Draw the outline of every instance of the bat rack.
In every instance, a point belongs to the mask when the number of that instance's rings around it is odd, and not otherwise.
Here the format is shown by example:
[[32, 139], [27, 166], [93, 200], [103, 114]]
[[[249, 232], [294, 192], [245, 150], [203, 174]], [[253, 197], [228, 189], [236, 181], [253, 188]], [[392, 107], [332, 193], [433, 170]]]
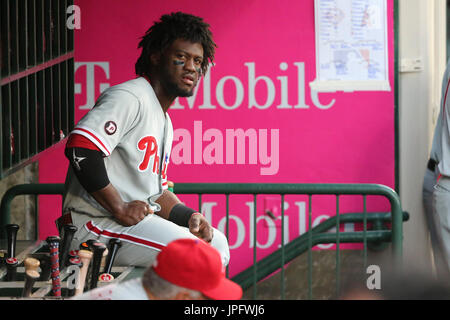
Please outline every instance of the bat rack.
[[[26, 258], [35, 254], [44, 254], [48, 253], [48, 247], [45, 241], [36, 241], [17, 254], [18, 265], [16, 271], [15, 281], [6, 281], [7, 269], [4, 263], [0, 268], [0, 300], [10, 300], [14, 299], [37, 300], [69, 299], [72, 297], [67, 294], [68, 286], [67, 281], [70, 274], [66, 267], [60, 271], [60, 277], [62, 294], [61, 297], [56, 297], [52, 296], [52, 282], [51, 278], [44, 281], [36, 281], [33, 286], [33, 290], [31, 296], [26, 298], [22, 297], [22, 292], [25, 282], [25, 268], [23, 263]], [[113, 266], [110, 273], [114, 276], [114, 280], [107, 282], [99, 282], [97, 287], [122, 281], [133, 276], [137, 268], [130, 266]], [[39, 267], [38, 272], [42, 271]]]

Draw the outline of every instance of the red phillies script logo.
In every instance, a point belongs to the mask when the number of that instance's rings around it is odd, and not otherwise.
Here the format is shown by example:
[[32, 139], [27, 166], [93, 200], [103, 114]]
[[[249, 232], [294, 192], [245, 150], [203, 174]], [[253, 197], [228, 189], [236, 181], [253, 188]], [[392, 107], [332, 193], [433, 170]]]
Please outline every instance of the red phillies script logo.
[[153, 167], [153, 172], [156, 172], [157, 166], [159, 162], [159, 158], [157, 154], [158, 146], [157, 142], [155, 137], [151, 136], [146, 136], [141, 139], [138, 143], [138, 149], [142, 151], [145, 151], [144, 157], [142, 161], [139, 165], [139, 169], [140, 171], [144, 171], [149, 167], [150, 157], [154, 155], [155, 155], [155, 159]]
[[111, 135], [115, 133], [117, 129], [117, 125], [113, 121], [110, 121], [106, 122], [104, 127], [105, 131], [108, 135]]

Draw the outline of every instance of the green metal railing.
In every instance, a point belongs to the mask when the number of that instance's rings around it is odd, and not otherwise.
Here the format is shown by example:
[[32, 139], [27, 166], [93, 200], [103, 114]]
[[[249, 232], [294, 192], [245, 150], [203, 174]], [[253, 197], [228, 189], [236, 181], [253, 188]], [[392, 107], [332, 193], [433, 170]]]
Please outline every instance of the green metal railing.
[[[234, 194], [253, 194], [253, 225], [255, 229], [253, 233], [253, 265], [232, 278], [245, 289], [253, 285], [253, 299], [257, 298], [257, 282], [281, 268], [281, 299], [285, 299], [285, 291], [284, 274], [285, 264], [304, 252], [308, 250], [308, 298], [312, 298], [312, 247], [317, 244], [326, 243], [336, 243], [336, 294], [340, 289], [339, 275], [340, 271], [340, 243], [349, 243], [358, 242], [364, 244], [364, 264], [367, 263], [367, 243], [392, 242], [393, 263], [400, 268], [402, 256], [403, 228], [402, 223], [408, 219], [408, 214], [402, 211], [400, 200], [396, 192], [387, 186], [376, 184], [258, 184], [254, 183], [246, 184], [202, 183], [177, 183], [174, 188], [175, 194], [197, 194], [199, 198], [199, 211], [202, 207], [202, 194], [226, 194], [226, 235], [228, 239], [229, 203], [229, 195]], [[256, 240], [257, 194], [281, 194], [281, 225], [284, 226], [284, 208], [285, 194], [309, 195], [309, 231], [286, 244], [284, 240], [284, 227], [281, 228], [281, 248], [261, 260], [257, 261], [256, 255], [257, 251]], [[312, 229], [312, 195], [336, 195], [336, 216], [331, 218]], [[363, 195], [363, 213], [349, 214], [339, 214], [339, 199], [340, 195]], [[366, 197], [369, 195], [383, 196], [389, 200], [391, 207], [391, 213], [368, 213], [366, 209]], [[363, 232], [339, 232], [339, 225], [348, 222], [363, 222]], [[373, 222], [379, 226], [382, 221], [391, 222], [391, 230], [367, 231], [367, 222]], [[323, 233], [333, 227], [337, 227], [335, 233]]]
[[[258, 282], [279, 269], [281, 273], [281, 299], [285, 298], [284, 270], [287, 263], [304, 252], [308, 251], [308, 298], [312, 298], [312, 249], [315, 245], [325, 243], [336, 243], [336, 293], [340, 288], [340, 243], [364, 243], [364, 267], [367, 263], [367, 248], [369, 244], [380, 244], [388, 242], [392, 243], [393, 264], [401, 266], [403, 234], [402, 222], [408, 220], [408, 214], [402, 211], [400, 200], [396, 192], [387, 186], [376, 184], [260, 184], [252, 183], [248, 184], [202, 183], [176, 183], [174, 189], [175, 194], [189, 194], [198, 195], [198, 206], [200, 212], [202, 205], [202, 194], [223, 194], [226, 198], [226, 235], [228, 239], [229, 221], [229, 201], [230, 195], [241, 194], [253, 195], [254, 206], [253, 223], [254, 228], [253, 237], [253, 265], [231, 278], [245, 289], [253, 287], [253, 298], [256, 299]], [[281, 194], [281, 225], [284, 226], [284, 220], [285, 216], [284, 207], [285, 195], [291, 194], [300, 195], [308, 195], [309, 201], [309, 227], [307, 232], [285, 244], [284, 227], [281, 228], [281, 248], [257, 262], [257, 250], [256, 239], [257, 195], [267, 195], [269, 194]], [[32, 194], [36, 195], [45, 194], [63, 194], [64, 184], [22, 184], [10, 188], [3, 197], [0, 206], [0, 235], [4, 239], [4, 226], [10, 222], [10, 212], [11, 202], [17, 195]], [[334, 195], [336, 199], [336, 215], [312, 228], [312, 195]], [[339, 213], [339, 201], [341, 195], [361, 195], [363, 199], [363, 213]], [[373, 195], [382, 196], [389, 200], [391, 211], [382, 213], [366, 212], [366, 198]], [[363, 231], [355, 232], [340, 232], [339, 225], [351, 222], [358, 222], [363, 223]], [[382, 227], [386, 223], [391, 223], [391, 228]], [[337, 230], [333, 233], [326, 232], [332, 228]], [[372, 223], [372, 230], [368, 230], [368, 223]]]
[[[0, 239], [6, 239], [5, 230], [5, 225], [10, 223], [10, 219], [11, 205], [12, 201], [16, 196], [23, 195], [63, 195], [64, 189], [64, 184], [56, 184], [45, 183], [41, 184], [20, 184], [12, 187], [6, 191], [2, 198], [0, 205]], [[35, 229], [36, 241], [39, 237], [38, 233], [39, 219], [38, 210], [36, 210], [35, 221]]]

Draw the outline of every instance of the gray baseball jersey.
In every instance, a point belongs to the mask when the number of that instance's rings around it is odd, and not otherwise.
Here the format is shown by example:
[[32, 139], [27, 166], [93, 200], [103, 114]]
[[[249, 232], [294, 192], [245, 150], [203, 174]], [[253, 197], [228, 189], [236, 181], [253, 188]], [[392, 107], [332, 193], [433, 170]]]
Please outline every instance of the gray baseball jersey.
[[[431, 156], [436, 157], [435, 160], [439, 162], [438, 168], [440, 173], [445, 176], [450, 177], [450, 130], [450, 109], [449, 89], [450, 83], [450, 60], [447, 65], [442, 83], [441, 110], [441, 117], [443, 118], [438, 118], [438, 123], [437, 121], [435, 136], [433, 140], [433, 145]], [[436, 144], [435, 151], [433, 149]]]
[[[72, 132], [84, 136], [94, 143], [105, 154], [104, 161], [110, 182], [117, 190], [124, 201], [147, 200], [156, 212], [161, 208], [155, 201], [167, 187], [167, 170], [173, 137], [173, 128], [169, 115], [164, 113], [152, 87], [145, 78], [141, 77], [110, 88], [103, 92], [92, 109], [81, 119]], [[145, 267], [152, 263], [156, 255], [167, 243], [180, 238], [197, 238], [190, 231], [154, 214], [148, 215], [136, 225], [124, 226], [115, 221], [110, 213], [105, 209], [81, 186], [73, 171], [72, 166], [69, 166], [66, 181], [63, 208], [64, 212], [70, 211], [73, 223], [78, 228], [70, 249], [77, 249], [79, 243], [92, 239], [105, 243], [112, 238], [122, 239], [123, 244], [115, 259], [115, 265], [132, 265]], [[214, 235], [211, 243], [221, 254], [224, 265], [228, 264], [230, 255], [227, 239], [223, 233], [214, 228]]]
[[[422, 193], [425, 216], [428, 228], [433, 252], [433, 257], [436, 271], [439, 276], [445, 274], [447, 268], [446, 263], [442, 255], [442, 251], [439, 234], [440, 233], [436, 225], [436, 214], [433, 210], [433, 193], [438, 179], [439, 171], [437, 165], [433, 171], [427, 166], [423, 182]], [[441, 94], [442, 96], [440, 105], [440, 109], [435, 127], [430, 155], [430, 159], [431, 159], [439, 163], [442, 157], [442, 121], [444, 101], [448, 83], [449, 71], [449, 65], [448, 65], [444, 74], [442, 82]]]
[[439, 257], [443, 257], [447, 263], [447, 272], [450, 266], [450, 212], [450, 133], [450, 91], [450, 60], [447, 65], [442, 84], [441, 107], [441, 116], [437, 123], [433, 145], [433, 149], [436, 145], [437, 151], [431, 154], [431, 157], [437, 157], [435, 160], [439, 161], [438, 169], [442, 176], [434, 187], [432, 199], [433, 217], [436, 227], [437, 247], [439, 251]]
[[[167, 187], [167, 168], [169, 161], [173, 137], [173, 128], [169, 115], [164, 113], [151, 85], [145, 78], [140, 77], [112, 87], [103, 92], [92, 109], [79, 121], [71, 134], [79, 134], [87, 138], [99, 148], [105, 155], [104, 161], [110, 182], [118, 191], [124, 201], [142, 200], [151, 203], [155, 211], [159, 211], [159, 206], [154, 202]], [[67, 192], [64, 203], [64, 209], [72, 207], [95, 216], [107, 216], [111, 214], [98, 204], [92, 196], [88, 194], [75, 177], [71, 167], [69, 167], [68, 174], [66, 181]]]

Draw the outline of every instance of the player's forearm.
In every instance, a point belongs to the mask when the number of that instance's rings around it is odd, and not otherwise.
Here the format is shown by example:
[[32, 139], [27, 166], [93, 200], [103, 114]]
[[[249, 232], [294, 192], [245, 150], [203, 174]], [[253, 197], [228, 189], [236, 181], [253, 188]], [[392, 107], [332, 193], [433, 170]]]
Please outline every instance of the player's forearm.
[[143, 220], [147, 215], [153, 212], [150, 208], [150, 206], [147, 202], [136, 200], [129, 202], [124, 202], [118, 192], [113, 185], [109, 184], [106, 187], [91, 193], [95, 200], [111, 213], [116, 221], [123, 226], [131, 226], [136, 224]]
[[115, 216], [121, 213], [124, 209], [125, 204], [120, 195], [114, 186], [110, 182], [107, 186], [97, 191], [90, 193], [98, 203], [110, 213]]
[[181, 202], [177, 196], [172, 192], [166, 189], [163, 193], [156, 201], [161, 207], [161, 211], [155, 213], [165, 219], [169, 219], [169, 215], [172, 209], [176, 204], [181, 203]]

